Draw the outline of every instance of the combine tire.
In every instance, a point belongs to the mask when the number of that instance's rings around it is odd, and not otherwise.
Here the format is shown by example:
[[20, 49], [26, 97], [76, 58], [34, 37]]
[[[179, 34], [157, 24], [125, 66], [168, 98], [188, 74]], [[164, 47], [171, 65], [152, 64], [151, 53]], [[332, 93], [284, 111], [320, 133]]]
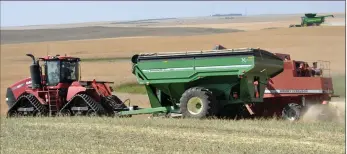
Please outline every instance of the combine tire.
[[293, 103], [291, 103], [287, 105], [283, 108], [282, 113], [282, 118], [286, 120], [292, 121], [296, 121], [300, 119], [301, 113], [301, 106], [299, 104]]
[[203, 118], [207, 117], [212, 116], [215, 114], [216, 105], [211, 92], [204, 88], [198, 87], [194, 87], [185, 91], [182, 96], [180, 100], [180, 109], [183, 116], [183, 117], [198, 118]]

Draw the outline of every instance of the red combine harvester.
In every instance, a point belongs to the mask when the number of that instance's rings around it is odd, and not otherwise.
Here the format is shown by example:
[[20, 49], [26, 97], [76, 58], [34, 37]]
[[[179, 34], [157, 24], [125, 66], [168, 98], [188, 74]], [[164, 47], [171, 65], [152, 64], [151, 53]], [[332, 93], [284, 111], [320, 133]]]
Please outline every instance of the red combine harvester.
[[[26, 54], [33, 59], [33, 63], [30, 67], [31, 78], [27, 78], [14, 84], [7, 89], [6, 100], [9, 107], [7, 116], [40, 116], [69, 115], [114, 115], [115, 111], [123, 110], [126, 107], [121, 100], [112, 94], [112, 90], [109, 85], [111, 82], [84, 81], [80, 81], [80, 71], [79, 58], [62, 56], [49, 56], [41, 58], [36, 61], [34, 56], [31, 54]], [[40, 60], [44, 62], [43, 66], [38, 65]]]
[[[291, 60], [290, 55], [286, 54], [282, 54], [276, 53], [277, 56], [284, 60], [284, 68], [283, 72], [273, 78], [270, 79], [267, 87], [264, 93], [264, 103], [255, 106], [256, 113], [260, 113], [261, 117], [275, 116], [279, 116], [292, 121], [300, 119], [303, 114], [312, 105], [325, 105], [322, 107], [327, 107], [329, 102], [332, 97], [339, 97], [333, 94], [333, 88], [332, 79], [330, 76], [330, 65], [328, 61], [318, 61], [313, 63], [314, 66], [309, 69], [305, 69], [305, 66], [309, 66], [307, 62], [301, 61]], [[326, 114], [327, 110], [323, 110], [322, 115]], [[317, 68], [318, 64], [320, 64], [320, 68]]]

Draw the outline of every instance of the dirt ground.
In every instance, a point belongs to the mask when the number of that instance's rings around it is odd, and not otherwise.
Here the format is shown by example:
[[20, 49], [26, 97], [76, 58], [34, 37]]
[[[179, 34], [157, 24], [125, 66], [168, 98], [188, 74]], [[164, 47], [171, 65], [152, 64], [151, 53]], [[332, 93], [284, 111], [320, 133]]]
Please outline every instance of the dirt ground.
[[[217, 44], [221, 44], [229, 48], [258, 47], [274, 52], [289, 53], [293, 59], [297, 59], [310, 61], [321, 60], [326, 60], [331, 61], [331, 71], [336, 74], [345, 74], [345, 26], [330, 26], [299, 28], [289, 28], [265, 29], [264, 28], [280, 27], [283, 23], [279, 21], [278, 25], [272, 23], [267, 25], [264, 23], [259, 26], [257, 30], [243, 32], [219, 34], [213, 34], [197, 36], [173, 36], [126, 38], [115, 38], [90, 40], [68, 41], [53, 42], [31, 43], [1, 45], [1, 114], [5, 113], [7, 109], [5, 102], [5, 91], [7, 87], [19, 80], [30, 76], [29, 71], [30, 59], [24, 55], [27, 53], [32, 53], [36, 56], [44, 56], [47, 54], [66, 54], [72, 56], [78, 56], [82, 58], [94, 58], [129, 57], [136, 53], [151, 52], [163, 52], [212, 49]], [[119, 84], [125, 82], [134, 81], [135, 77], [131, 73], [131, 65], [130, 61], [117, 61], [113, 62], [101, 61], [90, 61], [82, 63], [82, 79], [92, 79], [113, 81]], [[143, 96], [136, 98], [131, 96], [133, 100], [143, 100]], [[257, 29], [252, 23], [248, 23], [253, 29]], [[125, 93], [122, 98], [128, 97]]]

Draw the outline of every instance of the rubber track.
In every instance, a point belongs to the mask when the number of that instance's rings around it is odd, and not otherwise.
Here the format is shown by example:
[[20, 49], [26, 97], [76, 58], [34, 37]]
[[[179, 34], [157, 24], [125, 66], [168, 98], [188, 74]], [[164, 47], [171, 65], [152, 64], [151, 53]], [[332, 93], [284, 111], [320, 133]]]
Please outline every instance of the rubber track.
[[74, 101], [75, 98], [78, 97], [82, 98], [84, 101], [94, 112], [99, 113], [105, 113], [105, 109], [101, 106], [101, 104], [97, 102], [88, 95], [84, 94], [78, 94], [74, 96], [61, 110], [61, 111], [67, 107], [68, 106], [69, 106], [72, 101]]
[[47, 111], [47, 110], [38, 100], [34, 95], [29, 94], [27, 95], [23, 95], [18, 98], [16, 102], [8, 111], [9, 112], [15, 108], [16, 105], [17, 107], [17, 104], [21, 99], [26, 98], [34, 107], [39, 113], [46, 113]]

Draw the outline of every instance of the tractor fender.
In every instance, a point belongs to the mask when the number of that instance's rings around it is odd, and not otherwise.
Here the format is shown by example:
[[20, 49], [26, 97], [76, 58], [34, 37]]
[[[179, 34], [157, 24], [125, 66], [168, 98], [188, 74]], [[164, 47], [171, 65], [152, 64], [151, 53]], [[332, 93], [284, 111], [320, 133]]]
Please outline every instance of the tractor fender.
[[79, 93], [87, 91], [86, 90], [86, 88], [81, 86], [72, 86], [68, 88], [67, 98], [66, 99], [67, 101], [71, 101], [71, 100], [75, 95]]

